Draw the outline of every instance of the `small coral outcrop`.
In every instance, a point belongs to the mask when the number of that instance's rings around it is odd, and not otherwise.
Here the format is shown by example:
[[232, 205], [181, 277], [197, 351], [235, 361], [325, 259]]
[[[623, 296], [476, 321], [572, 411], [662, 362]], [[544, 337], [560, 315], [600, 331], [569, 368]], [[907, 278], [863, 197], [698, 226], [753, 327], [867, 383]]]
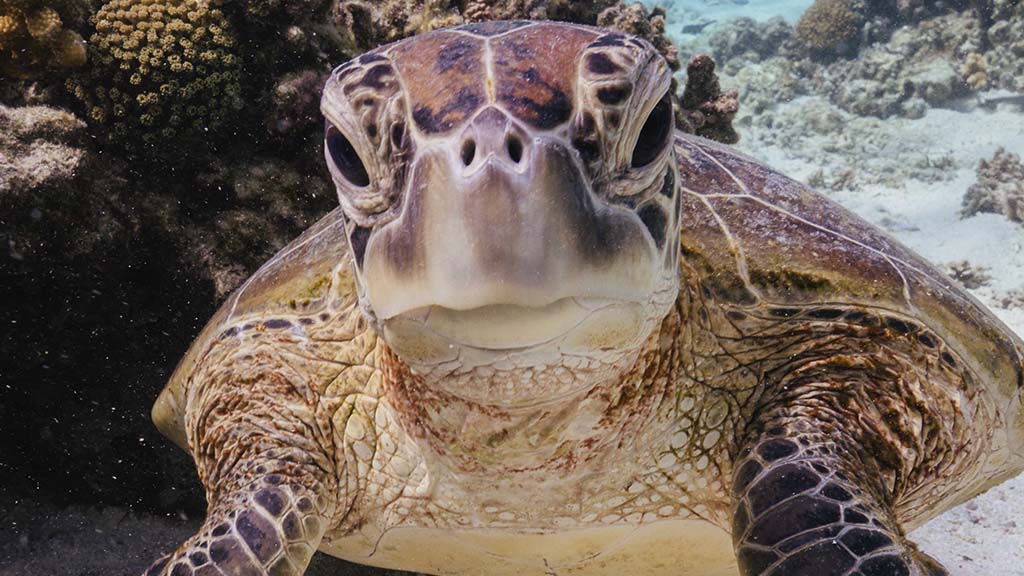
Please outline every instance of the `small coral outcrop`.
[[732, 126], [732, 122], [739, 109], [738, 95], [736, 91], [722, 92], [715, 70], [715, 63], [712, 57], [703, 54], [693, 57], [688, 63], [686, 84], [681, 101], [681, 108], [677, 116], [677, 122], [683, 131], [728, 144], [736, 144], [739, 140], [739, 135]]
[[627, 5], [622, 2], [603, 11], [598, 16], [596, 22], [598, 26], [615, 30], [643, 38], [649, 41], [666, 59], [670, 67], [674, 71], [680, 69], [680, 62], [678, 56], [678, 50], [665, 34], [665, 10], [657, 6], [649, 12], [642, 4], [638, 3]]
[[0, 0], [0, 75], [21, 79], [36, 77], [50, 70], [79, 67], [86, 62], [86, 48], [82, 37], [76, 32], [67, 28], [67, 19], [71, 19], [74, 10], [66, 7], [64, 2], [45, 2], [41, 0]]
[[105, 128], [102, 133], [113, 142], [124, 145], [132, 155], [143, 155], [159, 142], [160, 154], [166, 154], [168, 147], [188, 148], [205, 141], [233, 119], [242, 106], [240, 61], [234, 50], [236, 40], [225, 14], [206, 0], [110, 0], [91, 18], [96, 32], [91, 36], [89, 51], [93, 63], [86, 75], [68, 80], [67, 88], [85, 104], [90, 122]]
[[863, 24], [863, 17], [856, 11], [850, 0], [817, 0], [803, 15], [795, 28], [796, 38], [811, 50], [830, 53], [840, 51], [848, 44], [854, 42]]
[[1001, 214], [1018, 223], [1024, 223], [1024, 164], [1018, 155], [999, 147], [992, 159], [981, 161], [977, 169], [978, 181], [969, 188], [964, 198], [961, 213], [964, 218], [980, 213], [994, 213]]
[[965, 83], [973, 90], [982, 90], [989, 86], [989, 80], [988, 65], [986, 57], [982, 54], [974, 52], [967, 55], [960, 69], [960, 71]]

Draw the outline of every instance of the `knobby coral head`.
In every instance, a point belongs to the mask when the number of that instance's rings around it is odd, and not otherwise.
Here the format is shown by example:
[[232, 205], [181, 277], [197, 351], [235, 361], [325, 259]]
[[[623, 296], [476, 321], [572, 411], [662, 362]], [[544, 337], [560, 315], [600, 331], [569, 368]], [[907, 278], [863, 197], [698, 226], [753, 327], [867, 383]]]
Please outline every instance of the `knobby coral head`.
[[94, 126], [103, 126], [103, 136], [137, 156], [167, 154], [168, 147], [182, 153], [195, 146], [202, 147], [209, 138], [234, 119], [242, 107], [241, 88], [241, 61], [235, 52], [237, 44], [233, 29], [223, 11], [205, 0], [110, 0], [91, 18], [96, 32], [90, 37], [89, 50], [92, 64], [86, 72], [68, 80], [67, 87], [87, 108], [88, 118]]

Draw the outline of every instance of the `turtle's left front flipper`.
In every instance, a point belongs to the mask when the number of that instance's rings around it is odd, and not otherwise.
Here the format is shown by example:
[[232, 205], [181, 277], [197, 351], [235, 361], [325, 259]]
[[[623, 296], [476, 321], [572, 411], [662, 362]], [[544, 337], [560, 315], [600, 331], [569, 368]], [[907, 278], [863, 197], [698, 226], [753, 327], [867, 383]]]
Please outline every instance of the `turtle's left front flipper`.
[[781, 403], [762, 420], [736, 463], [732, 487], [734, 500], [733, 539], [742, 576], [948, 576], [948, 572], [906, 538], [895, 519], [891, 497], [882, 483], [883, 464], [864, 447], [872, 443], [871, 439], [853, 434], [838, 422], [856, 422], [856, 402], [850, 402], [846, 383], [826, 382], [818, 384], [805, 384], [806, 398]]

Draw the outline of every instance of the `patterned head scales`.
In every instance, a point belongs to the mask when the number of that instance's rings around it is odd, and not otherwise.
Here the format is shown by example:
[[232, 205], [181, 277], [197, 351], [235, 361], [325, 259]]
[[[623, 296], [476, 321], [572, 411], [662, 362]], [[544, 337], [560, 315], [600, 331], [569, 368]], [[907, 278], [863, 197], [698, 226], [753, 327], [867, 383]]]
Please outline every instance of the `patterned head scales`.
[[[644, 40], [589, 27], [549, 22], [491, 22], [438, 31], [383, 47], [336, 68], [323, 91], [322, 109], [327, 120], [325, 154], [345, 212], [363, 307], [406, 361], [423, 366], [443, 364], [451, 347], [490, 351], [525, 348], [567, 335], [566, 327], [603, 316], [621, 337], [602, 343], [603, 349], [635, 349], [666, 311], [677, 284], [679, 204], [672, 138], [671, 70], [656, 50]], [[509, 328], [498, 336], [481, 332], [496, 321]], [[615, 312], [593, 312], [595, 302], [612, 302]]]

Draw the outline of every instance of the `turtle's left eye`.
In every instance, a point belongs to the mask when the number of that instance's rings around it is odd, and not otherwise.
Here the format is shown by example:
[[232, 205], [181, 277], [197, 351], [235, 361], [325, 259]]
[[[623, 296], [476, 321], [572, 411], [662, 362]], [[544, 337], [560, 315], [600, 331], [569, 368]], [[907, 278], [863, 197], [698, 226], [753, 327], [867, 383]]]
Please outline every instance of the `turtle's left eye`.
[[670, 93], [666, 93], [651, 111], [642, 128], [633, 151], [631, 163], [632, 167], [639, 168], [647, 165], [655, 160], [664, 147], [667, 137], [671, 134], [673, 124], [672, 105]]
[[331, 158], [339, 172], [353, 185], [359, 187], [366, 187], [369, 183], [369, 176], [363, 163], [350, 141], [333, 125], [328, 127], [325, 138], [325, 143]]

